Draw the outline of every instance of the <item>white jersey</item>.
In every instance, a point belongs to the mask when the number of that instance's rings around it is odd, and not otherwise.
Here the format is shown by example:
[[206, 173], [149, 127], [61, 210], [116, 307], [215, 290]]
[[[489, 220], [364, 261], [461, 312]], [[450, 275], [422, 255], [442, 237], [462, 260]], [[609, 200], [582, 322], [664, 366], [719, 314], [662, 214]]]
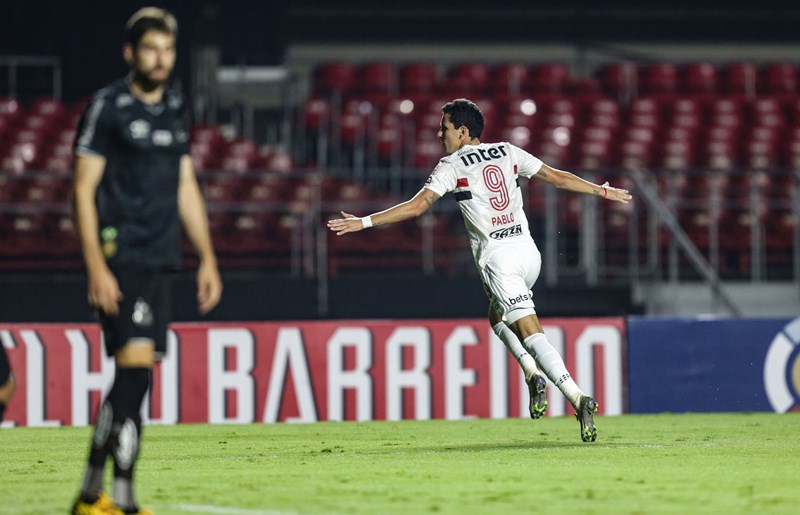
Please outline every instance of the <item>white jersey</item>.
[[482, 268], [495, 248], [524, 241], [532, 241], [526, 216], [523, 210], [523, 202], [518, 181], [518, 177], [530, 178], [540, 170], [542, 161], [516, 146], [506, 142], [489, 144], [469, 145], [440, 160], [424, 186], [440, 196], [452, 191], [462, 213], [476, 264]]

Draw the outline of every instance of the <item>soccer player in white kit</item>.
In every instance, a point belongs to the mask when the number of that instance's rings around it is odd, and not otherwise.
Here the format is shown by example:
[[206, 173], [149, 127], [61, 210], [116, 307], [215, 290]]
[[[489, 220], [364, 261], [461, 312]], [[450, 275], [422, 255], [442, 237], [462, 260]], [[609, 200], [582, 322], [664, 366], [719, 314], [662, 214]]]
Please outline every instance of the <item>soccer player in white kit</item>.
[[597, 432], [592, 418], [598, 407], [597, 402], [581, 390], [569, 374], [562, 358], [548, 341], [536, 314], [531, 289], [541, 270], [541, 256], [530, 234], [518, 183], [519, 177], [540, 179], [562, 189], [599, 196], [608, 200], [626, 203], [632, 198], [628, 191], [586, 181], [569, 172], [552, 168], [522, 149], [508, 143], [480, 143], [485, 119], [478, 106], [467, 99], [456, 99], [444, 105], [439, 136], [447, 156], [441, 159], [422, 188], [412, 199], [368, 216], [358, 217], [342, 212], [343, 218], [329, 221], [327, 226], [339, 235], [385, 224], [398, 222], [419, 216], [447, 192], [452, 192], [462, 212], [474, 259], [490, 302], [489, 319], [493, 329], [521, 365], [529, 388], [531, 417], [537, 419], [546, 411], [545, 380], [540, 370], [559, 388], [575, 409], [583, 441], [595, 441]]

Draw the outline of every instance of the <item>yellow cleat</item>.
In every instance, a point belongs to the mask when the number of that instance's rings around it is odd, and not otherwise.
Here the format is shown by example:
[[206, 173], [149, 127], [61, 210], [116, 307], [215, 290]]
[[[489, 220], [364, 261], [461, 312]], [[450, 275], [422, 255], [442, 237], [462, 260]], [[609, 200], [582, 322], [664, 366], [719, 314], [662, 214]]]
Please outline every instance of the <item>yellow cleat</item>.
[[114, 504], [112, 499], [103, 492], [100, 492], [97, 499], [92, 503], [86, 503], [80, 497], [75, 503], [71, 511], [72, 515], [112, 515], [123, 514]]

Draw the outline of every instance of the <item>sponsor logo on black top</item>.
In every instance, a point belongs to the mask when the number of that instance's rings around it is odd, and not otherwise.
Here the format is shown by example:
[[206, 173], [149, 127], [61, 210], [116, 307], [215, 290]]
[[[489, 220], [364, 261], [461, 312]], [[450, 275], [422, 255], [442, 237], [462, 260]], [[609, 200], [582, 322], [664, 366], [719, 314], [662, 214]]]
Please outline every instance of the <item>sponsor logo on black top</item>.
[[497, 240], [506, 239], [504, 238], [522, 235], [521, 223], [513, 226], [501, 229], [494, 231], [489, 234], [490, 238]]
[[144, 139], [149, 137], [151, 128], [150, 123], [142, 119], [138, 119], [133, 121], [129, 124], [129, 128], [132, 138], [137, 139]]

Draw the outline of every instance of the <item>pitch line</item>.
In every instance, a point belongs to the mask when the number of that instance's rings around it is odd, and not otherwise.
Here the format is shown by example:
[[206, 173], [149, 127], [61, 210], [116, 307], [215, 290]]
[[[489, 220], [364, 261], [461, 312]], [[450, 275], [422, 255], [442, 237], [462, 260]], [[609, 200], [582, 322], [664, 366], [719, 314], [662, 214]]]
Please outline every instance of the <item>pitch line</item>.
[[169, 507], [173, 509], [193, 513], [219, 514], [224, 515], [300, 515], [295, 512], [290, 512], [270, 510], [249, 509], [229, 507], [209, 505], [187, 504], [176, 504]]

